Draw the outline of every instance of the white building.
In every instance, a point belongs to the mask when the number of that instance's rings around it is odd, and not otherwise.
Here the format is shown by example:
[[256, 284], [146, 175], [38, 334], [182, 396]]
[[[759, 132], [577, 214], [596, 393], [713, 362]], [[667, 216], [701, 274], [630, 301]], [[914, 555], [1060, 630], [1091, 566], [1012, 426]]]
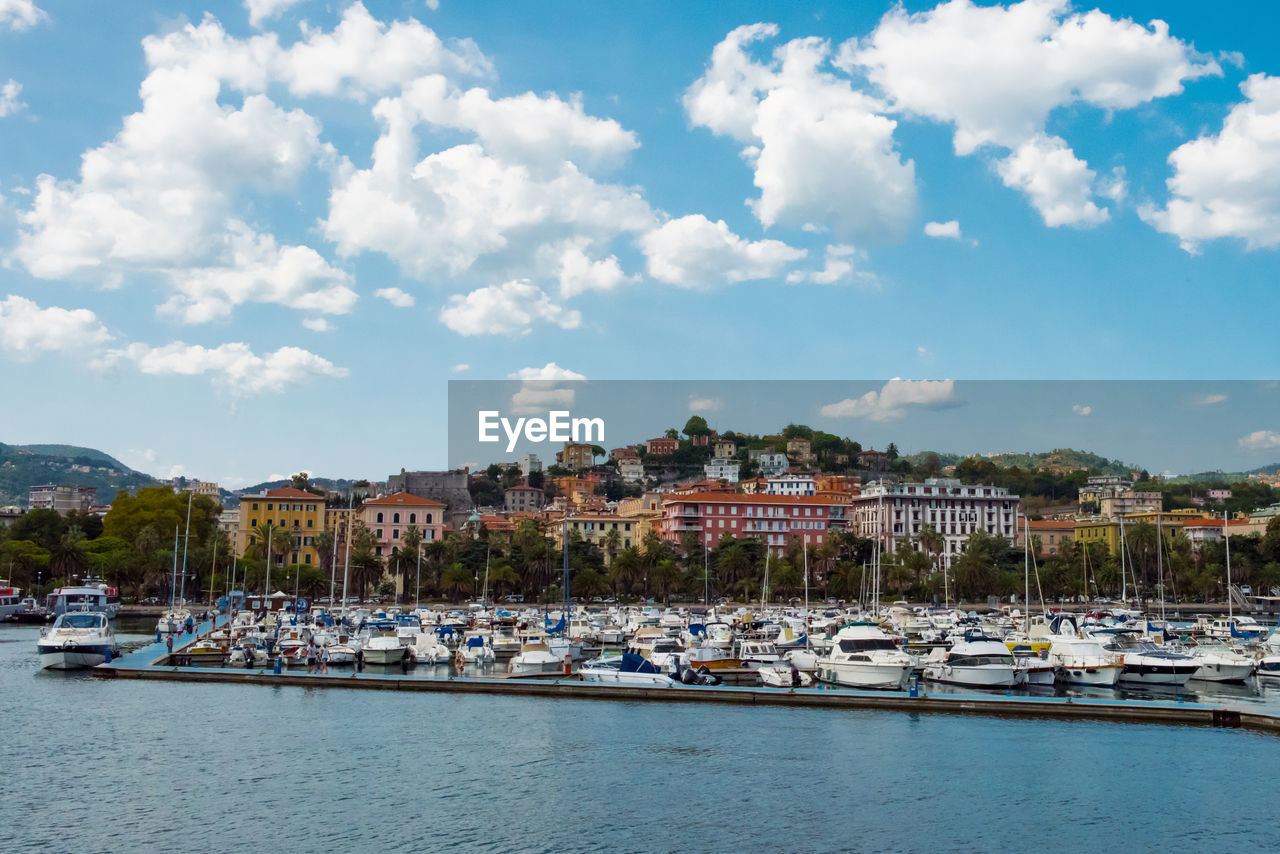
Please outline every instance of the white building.
[[783, 474], [767, 478], [766, 494], [777, 495], [792, 495], [811, 496], [816, 494], [816, 482], [813, 476], [804, 474]]
[[521, 457], [519, 465], [522, 477], [527, 478], [534, 472], [542, 472], [542, 463], [536, 454], [528, 453]]
[[759, 471], [762, 476], [768, 477], [785, 473], [789, 469], [790, 465], [788, 458], [785, 454], [775, 453], [763, 453], [758, 456], [759, 462]]
[[643, 481], [645, 475], [644, 464], [637, 458], [629, 458], [623, 458], [618, 461], [618, 467], [619, 473], [623, 481], [629, 483], [638, 483]]
[[704, 465], [705, 476], [707, 480], [724, 480], [730, 483], [737, 483], [739, 479], [740, 465], [736, 460], [717, 459]]
[[988, 485], [962, 485], [958, 479], [932, 478], [922, 483], [871, 483], [852, 499], [852, 529], [861, 537], [880, 540], [883, 549], [893, 550], [899, 540], [909, 540], [916, 549], [920, 547], [919, 535], [922, 527], [928, 525], [944, 537], [943, 562], [948, 567], [964, 549], [969, 535], [980, 530], [990, 535], [1002, 537], [1012, 543], [1016, 539], [1019, 496], [1010, 494], [1007, 489]]

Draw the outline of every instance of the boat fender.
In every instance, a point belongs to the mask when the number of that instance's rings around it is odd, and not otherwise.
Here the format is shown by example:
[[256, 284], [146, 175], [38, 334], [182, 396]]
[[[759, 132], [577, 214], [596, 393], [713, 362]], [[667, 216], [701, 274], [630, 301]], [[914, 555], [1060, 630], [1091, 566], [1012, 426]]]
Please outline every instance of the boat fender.
[[571, 675], [572, 669], [572, 656], [568, 654], [564, 655], [562, 671], [564, 675]]

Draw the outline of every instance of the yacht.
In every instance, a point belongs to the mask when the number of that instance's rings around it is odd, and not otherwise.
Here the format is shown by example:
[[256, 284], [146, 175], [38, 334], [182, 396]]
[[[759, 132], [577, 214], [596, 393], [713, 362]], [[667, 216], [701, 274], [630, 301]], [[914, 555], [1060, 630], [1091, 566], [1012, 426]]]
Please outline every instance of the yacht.
[[756, 670], [762, 667], [776, 665], [782, 661], [782, 656], [773, 642], [764, 640], [744, 640], [739, 643], [738, 652], [741, 667]]
[[1202, 681], [1242, 683], [1252, 675], [1256, 666], [1254, 660], [1234, 651], [1226, 644], [1214, 639], [1202, 638], [1190, 651], [1191, 656], [1201, 665], [1190, 678]]
[[117, 655], [119, 650], [106, 614], [99, 612], [67, 612], [58, 616], [53, 625], [42, 631], [37, 647], [42, 668], [63, 670], [94, 667]]
[[91, 611], [104, 614], [108, 619], [114, 619], [118, 612], [119, 602], [117, 589], [98, 582], [88, 582], [82, 586], [59, 587], [46, 597], [46, 607], [55, 615], [78, 611]]
[[1188, 655], [1159, 647], [1152, 641], [1138, 637], [1133, 631], [1119, 630], [1103, 630], [1112, 637], [1102, 646], [1105, 650], [1122, 656], [1123, 667], [1119, 681], [1136, 684], [1181, 687], [1200, 669], [1200, 662]]
[[560, 660], [551, 651], [544, 639], [534, 636], [527, 638], [519, 653], [510, 660], [508, 667], [508, 672], [513, 674], [554, 672], [560, 664]]
[[1017, 670], [1012, 654], [1003, 642], [985, 634], [980, 630], [970, 629], [946, 652], [934, 651], [941, 654], [925, 662], [924, 678], [934, 681], [969, 687], [996, 688], [1013, 687], [1017, 682]]
[[603, 657], [594, 659], [583, 664], [579, 671], [582, 681], [596, 683], [640, 686], [665, 687], [674, 684], [673, 679], [641, 656], [631, 653], [624, 653], [620, 656]]
[[1051, 642], [1048, 659], [1049, 663], [1055, 666], [1058, 681], [1068, 684], [1090, 686], [1115, 687], [1124, 666], [1117, 656], [1105, 650], [1100, 642], [1093, 638], [1083, 638], [1076, 635], [1050, 635]]
[[490, 635], [486, 632], [467, 632], [456, 654], [456, 663], [460, 667], [466, 664], [474, 664], [494, 661], [496, 657], [490, 641]]
[[904, 687], [913, 668], [913, 660], [901, 650], [893, 639], [876, 626], [867, 624], [846, 626], [837, 631], [827, 656], [816, 659], [817, 677], [831, 683], [853, 687], [899, 689]]

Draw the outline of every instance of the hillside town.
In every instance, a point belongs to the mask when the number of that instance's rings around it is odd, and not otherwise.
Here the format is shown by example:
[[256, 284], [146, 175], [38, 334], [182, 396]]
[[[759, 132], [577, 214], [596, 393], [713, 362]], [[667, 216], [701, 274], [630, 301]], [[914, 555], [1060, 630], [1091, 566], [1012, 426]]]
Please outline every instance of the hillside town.
[[[361, 596], [465, 598], [475, 596], [483, 567], [489, 567], [495, 591], [537, 600], [561, 594], [553, 567], [562, 550], [570, 555], [574, 593], [591, 598], [749, 598], [793, 595], [805, 584], [832, 596], [858, 600], [867, 592], [866, 565], [874, 560], [886, 567], [884, 589], [914, 600], [1017, 598], [1025, 563], [1034, 560], [1046, 591], [1057, 597], [1129, 598], [1154, 596], [1264, 604], [1280, 582], [1280, 505], [1272, 485], [1256, 481], [1199, 491], [1173, 486], [1140, 471], [1103, 473], [1067, 463], [1063, 452], [1044, 455], [1033, 472], [974, 456], [946, 466], [932, 453], [904, 459], [892, 443], [882, 451], [797, 424], [766, 436], [717, 431], [696, 415], [682, 429], [612, 449], [567, 442], [546, 462], [533, 452], [477, 470], [407, 471], [330, 489], [299, 473], [290, 481], [227, 494], [216, 483], [184, 478], [102, 502], [93, 488], [72, 484], [32, 485], [29, 506], [0, 512], [0, 558], [6, 574], [33, 586], [88, 574], [106, 577], [138, 597], [163, 593], [179, 545], [194, 589], [223, 587], [232, 569], [248, 586], [279, 583], [320, 597], [347, 568]], [[171, 543], [189, 508], [196, 507], [197, 538]], [[1236, 572], [1229, 586], [1223, 572], [1225, 538], [1230, 535]]]

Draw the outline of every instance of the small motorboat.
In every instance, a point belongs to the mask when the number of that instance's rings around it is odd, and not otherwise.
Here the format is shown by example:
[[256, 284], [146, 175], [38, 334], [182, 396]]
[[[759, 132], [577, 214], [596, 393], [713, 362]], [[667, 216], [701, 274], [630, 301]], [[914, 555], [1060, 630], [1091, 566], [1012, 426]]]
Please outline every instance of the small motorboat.
[[756, 671], [762, 684], [769, 687], [786, 688], [804, 688], [811, 687], [813, 683], [813, 678], [811, 674], [803, 672], [793, 665], [779, 663], [761, 666]]
[[94, 667], [111, 659], [120, 652], [106, 614], [99, 612], [68, 612], [59, 615], [52, 626], [42, 631], [37, 647], [42, 668], [63, 670]]

